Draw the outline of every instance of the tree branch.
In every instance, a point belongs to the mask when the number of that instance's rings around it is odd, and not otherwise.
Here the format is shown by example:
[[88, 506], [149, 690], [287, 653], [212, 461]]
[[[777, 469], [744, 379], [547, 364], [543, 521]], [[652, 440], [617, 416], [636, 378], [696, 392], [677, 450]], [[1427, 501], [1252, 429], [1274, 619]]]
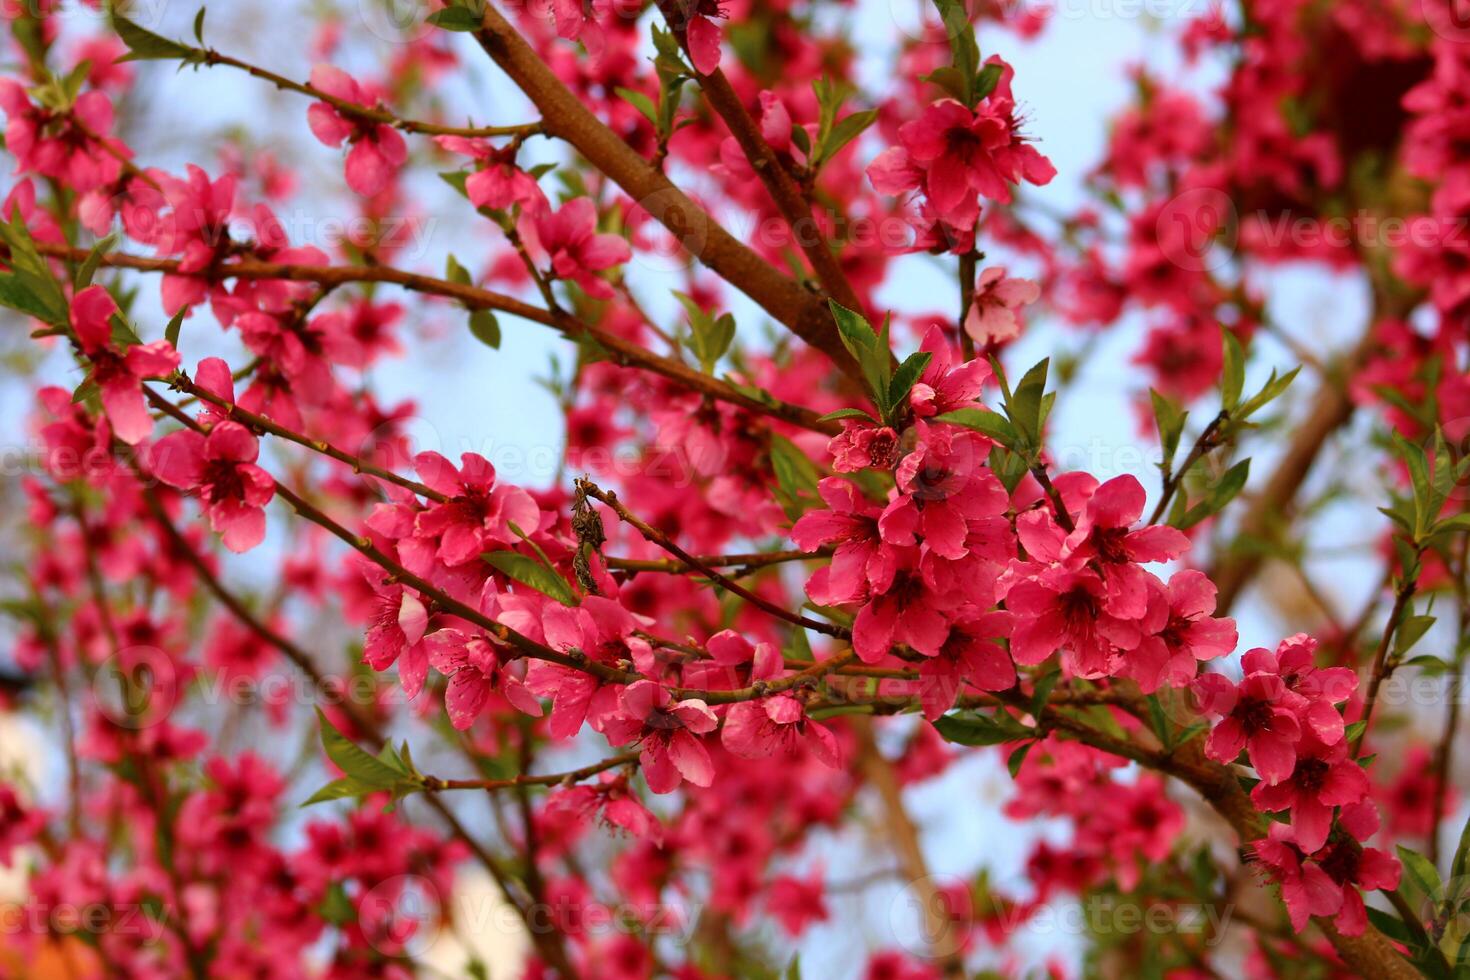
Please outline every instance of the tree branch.
[[861, 384], [861, 372], [846, 350], [823, 300], [777, 269], [739, 241], [601, 121], [558, 78], [520, 34], [491, 3], [485, 3], [483, 26], [475, 35], [482, 48], [540, 110], [546, 132], [567, 142], [678, 238], [685, 248], [798, 336], [828, 356], [849, 377]]

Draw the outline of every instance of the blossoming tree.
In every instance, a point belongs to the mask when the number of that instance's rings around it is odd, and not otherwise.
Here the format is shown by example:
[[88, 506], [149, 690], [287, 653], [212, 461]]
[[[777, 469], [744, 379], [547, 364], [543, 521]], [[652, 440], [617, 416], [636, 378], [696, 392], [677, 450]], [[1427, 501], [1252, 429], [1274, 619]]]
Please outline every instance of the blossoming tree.
[[[1469, 378], [1470, 37], [1456, 0], [1256, 0], [1171, 20], [1172, 72], [1139, 68], [1079, 206], [1058, 211], [1037, 194], [1058, 170], [1028, 133], [1009, 51], [1048, 31], [1047, 7], [941, 0], [886, 51], [855, 51], [846, 27], [864, 3], [426, 2], [351, 72], [376, 4], [319, 4], [303, 73], [248, 58], [245, 31], [162, 5], [6, 2], [5, 150], [15, 163], [0, 212], [0, 305], [29, 357], [35, 463], [8, 492], [23, 520], [6, 566], [7, 706], [51, 734], [55, 762], [0, 782], [0, 858], [21, 875], [0, 953], [7, 976], [749, 978], [807, 973], [901, 979], [1022, 974], [1434, 977], [1464, 976], [1470, 840], [1461, 835], [1459, 689], [1470, 627]], [[436, 452], [411, 438], [415, 407], [382, 394], [433, 347], [551, 330], [565, 349], [548, 384], [564, 416], [564, 459], [553, 478], [516, 485], [479, 452]], [[169, 117], [184, 159], [126, 135], [150, 79], [174, 67], [244, 101], [278, 89], [293, 108], [221, 143]], [[1053, 408], [1083, 398], [1096, 365], [1126, 374], [1151, 472], [1073, 466], [1054, 438]], [[956, 856], [955, 836], [982, 834], [979, 813], [937, 836], [911, 806], [927, 784], [966, 788], [991, 770], [1010, 786], [997, 815], [1024, 851], [1012, 881]], [[1364, 296], [1362, 320], [1313, 333], [1278, 316], [1284, 278], [1303, 269]], [[308, 166], [330, 167], [355, 231], [310, 243], [277, 218]], [[1041, 928], [1051, 910], [1096, 901], [1163, 913], [1171, 928]], [[431, 199], [468, 221], [429, 264], [394, 229]], [[482, 874], [513, 921], [493, 927], [455, 898]], [[491, 70], [515, 99], [474, 100], [453, 82]], [[947, 296], [892, 290], [917, 267], [940, 268]], [[487, 962], [491, 933], [526, 943], [510, 967]], [[1223, 913], [1216, 933], [1185, 927], [1185, 912]], [[1269, 643], [1240, 651], [1247, 615]]]

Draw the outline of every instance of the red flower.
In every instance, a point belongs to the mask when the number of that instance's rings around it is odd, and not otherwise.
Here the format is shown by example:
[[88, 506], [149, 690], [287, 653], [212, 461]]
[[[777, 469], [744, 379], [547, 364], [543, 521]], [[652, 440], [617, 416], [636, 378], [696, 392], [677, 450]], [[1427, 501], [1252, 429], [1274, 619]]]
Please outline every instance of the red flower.
[[1370, 786], [1366, 773], [1349, 754], [1346, 739], [1329, 746], [1312, 736], [1309, 729], [1296, 748], [1296, 765], [1290, 777], [1276, 784], [1260, 783], [1252, 791], [1252, 801], [1263, 811], [1291, 810], [1291, 825], [1298, 843], [1306, 851], [1315, 851], [1324, 845], [1330, 831], [1334, 808], [1359, 803], [1367, 798]]
[[1003, 204], [1011, 200], [1010, 185], [1023, 181], [1042, 186], [1055, 177], [1055, 167], [1019, 134], [1010, 82], [1014, 70], [995, 57], [989, 63], [1003, 65], [1003, 73], [994, 91], [974, 110], [953, 99], [943, 99], [928, 105], [918, 117], [899, 128], [900, 147], [886, 153], [868, 169], [871, 181], [880, 192], [902, 192], [922, 185], [928, 200], [942, 220], [960, 227], [973, 226], [980, 210], [977, 195]]
[[983, 691], [1003, 691], [1015, 685], [1017, 674], [1011, 657], [998, 641], [1011, 633], [1012, 615], [1005, 611], [993, 611], [950, 623], [950, 635], [937, 654], [920, 664], [920, 696], [925, 717], [933, 721], [952, 707], [963, 685], [968, 682]]
[[[394, 127], [344, 112], [326, 102], [317, 102], [308, 109], [308, 122], [313, 133], [325, 146], [338, 147], [346, 139], [351, 145], [345, 167], [345, 177], [350, 188], [362, 196], [371, 197], [384, 189], [407, 157], [407, 147], [401, 134]], [[367, 89], [346, 73], [330, 65], [318, 65], [313, 68], [310, 78], [311, 85], [318, 90], [343, 101], [370, 108], [378, 101]]]
[[597, 785], [581, 784], [560, 789], [548, 797], [545, 807], [547, 814], [568, 813], [586, 819], [599, 812], [605, 825], [617, 828], [634, 838], [660, 841], [662, 834], [657, 818], [639, 802], [637, 794], [631, 790], [627, 776], [603, 772]]
[[1017, 665], [1038, 665], [1059, 648], [1065, 648], [1064, 664], [1076, 677], [1093, 678], [1111, 675], [1119, 668], [1121, 651], [1134, 649], [1142, 639], [1138, 626], [1107, 613], [1104, 581], [1090, 569], [1075, 571], [1055, 564], [1012, 583], [1003, 592], [1007, 607], [1016, 617], [1011, 639], [1011, 651]]
[[[499, 619], [523, 633], [535, 634], [544, 631], [546, 644], [563, 653], [576, 651], [594, 661], [611, 667], [628, 660], [647, 665], [653, 658], [647, 642], [633, 634], [649, 621], [635, 616], [614, 600], [603, 596], [587, 596], [577, 608], [547, 602], [536, 623], [529, 609], [513, 610]], [[538, 660], [528, 668], [527, 683], [534, 692], [553, 700], [548, 729], [555, 738], [572, 738], [585, 722], [600, 731], [605, 719], [620, 709], [618, 689], [581, 670]], [[509, 595], [501, 601], [511, 602]]]
[[897, 566], [896, 549], [880, 540], [878, 527], [879, 507], [868, 502], [850, 481], [830, 476], [820, 481], [817, 490], [830, 509], [808, 511], [797, 520], [790, 532], [792, 540], [804, 551], [814, 551], [822, 545], [836, 545], [831, 564], [813, 574], [807, 589], [815, 600], [828, 605], [861, 600], [872, 590], [880, 593], [887, 590]]
[[1125, 673], [1137, 680], [1143, 693], [1151, 693], [1162, 686], [1181, 687], [1190, 683], [1196, 675], [1199, 663], [1228, 654], [1236, 647], [1238, 636], [1234, 619], [1211, 617], [1216, 605], [1216, 586], [1200, 571], [1188, 569], [1174, 574], [1166, 587], [1152, 586], [1151, 606], [1145, 621], [1159, 620], [1162, 624], [1156, 634], [1144, 637], [1127, 659]]
[[263, 508], [274, 496], [274, 481], [268, 473], [254, 463], [258, 456], [258, 440], [243, 426], [230, 420], [216, 423], [207, 436], [191, 430], [175, 432], [158, 441], [151, 454], [153, 471], [164, 482], [178, 489], [197, 493], [212, 527], [231, 551], [244, 552], [259, 544], [265, 534], [265, 516]]
[[1324, 849], [1313, 852], [1299, 844], [1292, 829], [1273, 823], [1269, 838], [1255, 842], [1251, 848], [1271, 879], [1279, 884], [1294, 928], [1301, 932], [1311, 915], [1334, 915], [1336, 926], [1344, 935], [1361, 935], [1367, 927], [1366, 911], [1360, 889], [1397, 889], [1402, 870], [1399, 860], [1376, 848], [1359, 846], [1359, 840], [1372, 836], [1378, 825], [1377, 810], [1367, 802], [1344, 808], [1339, 822], [1343, 833]]
[[531, 534], [539, 528], [540, 512], [530, 495], [518, 487], [497, 485], [494, 467], [479, 454], [463, 453], [458, 469], [438, 452], [425, 452], [415, 456], [415, 468], [424, 485], [451, 499], [444, 502], [431, 502], [415, 518], [414, 535], [421, 543], [435, 547], [434, 556], [447, 565], [459, 565], [475, 559], [493, 543], [514, 544], [521, 539], [511, 528], [512, 523], [524, 534]]
[[[114, 115], [112, 103], [104, 93], [94, 90], [79, 94], [67, 112], [60, 112], [33, 104], [21, 84], [9, 78], [0, 80], [0, 108], [7, 116], [5, 135], [6, 150], [17, 159], [17, 172], [29, 172], [54, 179], [75, 193], [85, 193], [116, 181], [122, 170], [121, 158], [131, 155], [123, 143], [104, 135], [113, 127]], [[98, 144], [93, 134], [103, 140], [113, 153]]]
[[116, 303], [104, 287], [95, 284], [77, 293], [71, 301], [71, 322], [79, 347], [92, 363], [91, 380], [97, 387], [102, 404], [117, 437], [130, 445], [138, 444], [152, 432], [153, 421], [147, 409], [142, 387], [143, 378], [168, 376], [179, 367], [180, 359], [172, 344], [165, 340], [132, 345], [121, 351], [113, 342], [111, 317], [118, 312]]
[[593, 274], [627, 262], [632, 256], [627, 240], [616, 234], [596, 233], [597, 217], [595, 205], [590, 198], [580, 197], [566, 202], [558, 211], [542, 210], [534, 216], [534, 226], [537, 240], [551, 261], [551, 272], [554, 277], [574, 280], [589, 295], [604, 299], [613, 297], [613, 291], [607, 283]]
[[722, 742], [727, 750], [738, 756], [749, 759], [760, 759], [775, 755], [789, 756], [797, 753], [800, 747], [804, 747], [826, 765], [836, 768], [839, 764], [836, 740], [829, 730], [808, 718], [801, 702], [786, 693], [758, 700], [733, 704], [726, 717], [722, 733]]
[[1276, 784], [1288, 778], [1295, 769], [1296, 746], [1301, 737], [1300, 713], [1305, 705], [1304, 699], [1288, 690], [1280, 675], [1255, 671], [1246, 675], [1237, 686], [1221, 674], [1209, 673], [1200, 676], [1193, 684], [1203, 713], [1222, 717], [1208, 736], [1205, 749], [1207, 757], [1229, 764], [1235, 760], [1243, 748], [1247, 750], [1251, 763], [1265, 783]]
[[612, 744], [623, 745], [637, 741], [641, 743], [640, 764], [649, 788], [656, 793], [671, 793], [684, 779], [697, 786], [710, 786], [713, 780], [714, 771], [708, 752], [699, 736], [714, 730], [718, 723], [716, 716], [702, 700], [692, 699], [675, 702], [667, 689], [652, 681], [640, 680], [622, 689], [621, 711], [605, 720], [605, 733]]
[[434, 139], [445, 150], [471, 157], [477, 164], [477, 169], [465, 180], [465, 191], [475, 207], [506, 211], [519, 202], [527, 211], [546, 209], [550, 205], [534, 178], [515, 166], [513, 153], [496, 150], [488, 141], [457, 136], [439, 136]]
[[497, 689], [517, 708], [528, 715], [539, 716], [542, 712], [541, 704], [519, 679], [507, 672], [504, 661], [509, 651], [494, 644], [484, 634], [470, 634], [457, 629], [446, 628], [435, 631], [424, 638], [430, 664], [449, 679], [445, 694], [445, 706], [452, 725], [461, 730], [469, 728], [488, 702], [490, 694]]

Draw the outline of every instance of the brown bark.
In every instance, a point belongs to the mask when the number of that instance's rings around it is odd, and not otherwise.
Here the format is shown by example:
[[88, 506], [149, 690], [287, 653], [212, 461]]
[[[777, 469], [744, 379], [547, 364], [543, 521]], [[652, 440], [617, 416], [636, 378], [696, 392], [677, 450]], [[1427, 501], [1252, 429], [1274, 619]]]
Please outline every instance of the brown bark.
[[686, 249], [797, 335], [832, 359], [849, 377], [861, 380], [857, 366], [842, 344], [836, 326], [822, 298], [772, 266], [729, 233], [673, 183], [601, 121], [557, 77], [519, 33], [492, 5], [486, 4], [482, 29], [475, 34], [482, 48], [540, 110], [546, 133], [566, 141], [679, 239]]

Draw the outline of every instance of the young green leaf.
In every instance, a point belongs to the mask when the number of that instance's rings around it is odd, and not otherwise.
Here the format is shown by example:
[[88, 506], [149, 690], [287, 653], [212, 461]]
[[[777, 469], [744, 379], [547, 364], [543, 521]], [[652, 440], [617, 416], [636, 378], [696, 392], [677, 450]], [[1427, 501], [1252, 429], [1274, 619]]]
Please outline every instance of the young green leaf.
[[819, 159], [823, 162], [830, 161], [845, 147], [875, 122], [877, 118], [877, 110], [864, 110], [849, 115], [836, 123], [819, 146]]
[[564, 605], [570, 606], [578, 604], [577, 596], [565, 578], [533, 557], [509, 550], [484, 552], [481, 558], [515, 581], [539, 591]]
[[435, 12], [428, 17], [428, 23], [445, 30], [460, 32], [471, 32], [479, 30], [483, 25], [483, 16], [466, 7], [449, 7]]
[[1027, 755], [1037, 743], [1033, 740], [1024, 743], [1010, 753], [1007, 760], [1007, 767], [1010, 774], [1013, 779], [1017, 777]]
[[652, 99], [644, 93], [623, 87], [616, 87], [615, 91], [617, 95], [630, 104], [652, 124], [657, 127], [659, 123], [659, 116], [657, 107]]
[[7, 262], [11, 270], [0, 290], [0, 302], [21, 310], [59, 328], [66, 328], [69, 324], [69, 304], [46, 261], [39, 254], [17, 208], [8, 222], [0, 221], [0, 235], [10, 252]]
[[1227, 412], [1233, 412], [1239, 404], [1244, 381], [1245, 355], [1238, 339], [1228, 328], [1220, 326], [1223, 349], [1223, 366], [1221, 383], [1222, 407]]
[[165, 338], [171, 346], [177, 348], [183, 322], [189, 311], [188, 307], [181, 307], [179, 311], [171, 318], [165, 329]]
[[772, 470], [777, 482], [776, 496], [788, 517], [794, 520], [819, 500], [817, 493], [817, 486], [820, 474], [816, 467], [803, 451], [788, 439], [778, 435], [771, 435], [770, 454]]
[[1044, 399], [1046, 382], [1049, 368], [1049, 359], [1044, 359], [1033, 367], [1022, 377], [1006, 406], [1012, 423], [1026, 446], [1033, 449], [1040, 446], [1041, 434], [1047, 407]]
[[1004, 416], [986, 409], [978, 408], [962, 408], [933, 417], [932, 421], [956, 425], [975, 431], [1008, 448], [1014, 447], [1018, 441], [1016, 430]]
[[931, 353], [921, 351], [910, 355], [898, 368], [891, 379], [887, 395], [887, 403], [891, 409], [896, 409], [906, 401], [910, 391], [920, 378], [931, 360]]
[[871, 422], [875, 421], [868, 412], [855, 408], [843, 408], [820, 416], [817, 421], [822, 422], [846, 419], [862, 419]]
[[1189, 413], [1167, 397], [1151, 387], [1150, 392], [1155, 420], [1162, 451], [1161, 469], [1167, 474], [1171, 469], [1187, 418]]
[[888, 400], [891, 365], [891, 355], [888, 343], [890, 320], [887, 316], [882, 329], [876, 333], [865, 317], [840, 305], [836, 301], [828, 300], [843, 343], [860, 368], [869, 389], [869, 393], [882, 415], [886, 417], [891, 404]]
[[497, 318], [489, 309], [479, 309], [471, 312], [469, 319], [469, 328], [471, 333], [477, 340], [494, 349], [499, 349], [502, 338], [501, 330]]
[[129, 54], [117, 60], [125, 62], [139, 60], [179, 60], [189, 63], [203, 62], [204, 51], [167, 39], [144, 28], [114, 11], [111, 18], [113, 29], [129, 50]]
[[980, 746], [1001, 744], [1035, 738], [1036, 731], [1021, 724], [1001, 710], [994, 717], [974, 712], [961, 712], [942, 716], [934, 721], [934, 727], [945, 740], [968, 746]]

